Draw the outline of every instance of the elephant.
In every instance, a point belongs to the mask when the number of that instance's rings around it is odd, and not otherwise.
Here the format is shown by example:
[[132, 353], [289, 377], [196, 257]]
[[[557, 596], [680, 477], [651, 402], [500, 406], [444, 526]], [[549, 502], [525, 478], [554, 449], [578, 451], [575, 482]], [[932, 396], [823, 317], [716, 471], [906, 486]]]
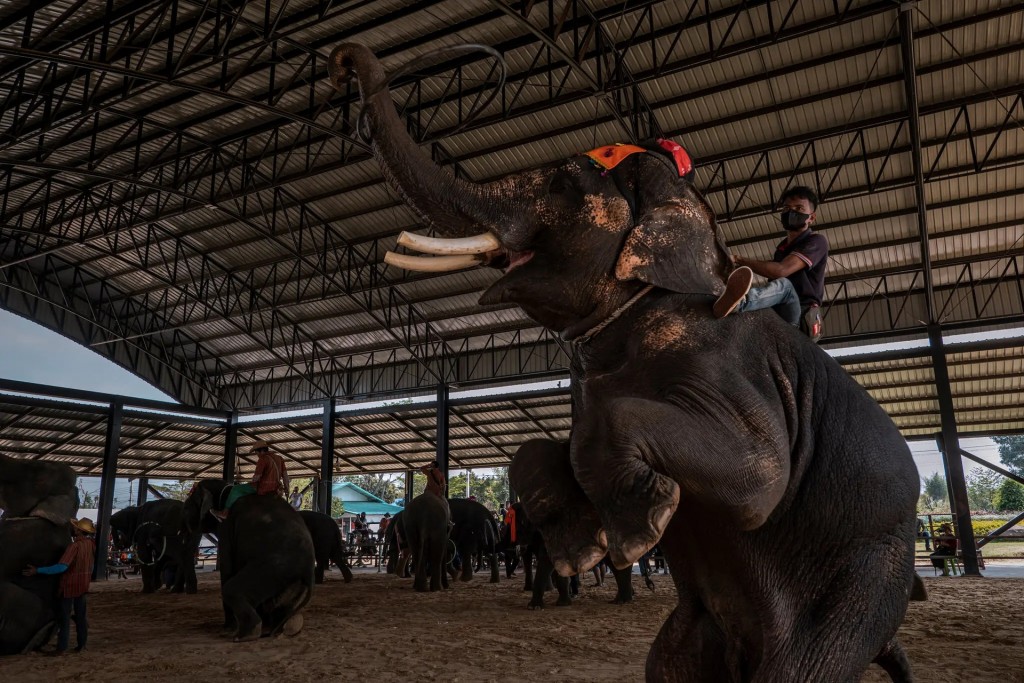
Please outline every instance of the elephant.
[[373, 53], [358, 44], [336, 46], [327, 63], [336, 89], [357, 78], [362, 102], [360, 130], [365, 131], [384, 175], [439, 238], [402, 234], [398, 244], [444, 258], [388, 254], [389, 265], [436, 272], [484, 265], [504, 272], [480, 296], [480, 305], [515, 304], [537, 324], [559, 335], [571, 350], [570, 381], [575, 417], [568, 442], [541, 440], [521, 445], [510, 468], [510, 481], [543, 537], [556, 569], [563, 576], [587, 570], [609, 553], [616, 568], [627, 568], [660, 540], [680, 599], [647, 654], [646, 677], [650, 681], [857, 680], [874, 659], [902, 681], [910, 665], [896, 637], [912, 588], [918, 475], [906, 443], [888, 415], [827, 353], [769, 309], [715, 318], [712, 305], [722, 293], [733, 263], [713, 210], [694, 184], [694, 164], [682, 147], [669, 140], [606, 146], [480, 185], [455, 176], [432, 161], [409, 135], [387, 90], [385, 72]]
[[[196, 558], [203, 534], [218, 535], [220, 524], [220, 520], [210, 512], [214, 509], [219, 509], [222, 504], [222, 498], [230, 483], [220, 479], [203, 479], [197, 481], [184, 502], [179, 533], [186, 554], [190, 557]], [[193, 560], [184, 567], [186, 585], [197, 581], [195, 574], [195, 564]]]
[[[406, 542], [415, 562], [414, 579], [414, 590], [421, 592], [428, 591], [427, 575], [429, 570], [429, 590], [433, 592], [449, 587], [446, 566], [449, 555], [449, 539], [450, 513], [447, 499], [430, 492], [426, 492], [413, 498], [402, 512], [402, 525], [398, 533], [404, 532]], [[408, 560], [408, 555], [404, 553], [398, 564], [397, 573], [401, 577]]]
[[115, 546], [121, 549], [135, 547], [136, 558], [142, 565], [142, 593], [153, 593], [164, 584], [164, 571], [169, 567], [174, 566], [174, 578], [170, 585], [171, 593], [197, 593], [197, 581], [194, 567], [195, 561], [195, 550], [179, 532], [182, 525], [185, 505], [182, 501], [163, 499], [146, 502], [142, 506], [126, 508], [111, 516], [110, 523]]
[[486, 555], [490, 563], [490, 583], [499, 583], [499, 574], [496, 547], [498, 540], [498, 526], [493, 514], [483, 505], [476, 501], [465, 499], [448, 499], [451, 517], [452, 527], [450, 536], [462, 560], [460, 581], [471, 581], [473, 576], [473, 559], [477, 554]]
[[[507, 573], [511, 576], [513, 566], [509, 552], [514, 554], [517, 548], [520, 554], [525, 577], [524, 590], [533, 592], [527, 608], [532, 609], [544, 609], [544, 593], [554, 585], [559, 597], [555, 606], [569, 606], [571, 603], [569, 579], [556, 573], [540, 532], [530, 521], [522, 503], [513, 503], [514, 517], [514, 528], [510, 526], [506, 527], [498, 548], [508, 551], [506, 555], [506, 563]], [[533, 561], [535, 557], [537, 561], [536, 578], [534, 574]]]
[[77, 477], [70, 467], [57, 463], [23, 460], [0, 454], [0, 507], [3, 511], [2, 518], [29, 517], [40, 517], [58, 525], [64, 525], [77, 514], [79, 507], [78, 491], [76, 485]]
[[341, 570], [345, 584], [351, 582], [353, 577], [345, 552], [345, 548], [340, 530], [336, 522], [328, 515], [320, 512], [303, 510], [299, 512], [313, 540], [316, 566], [315, 571], [315, 583], [320, 584], [324, 582], [324, 575], [332, 561]]
[[315, 580], [315, 554], [313, 540], [303, 518], [281, 497], [274, 495], [253, 495], [244, 496], [234, 503], [226, 519], [220, 524], [218, 552], [220, 567], [222, 599], [225, 613], [225, 627], [233, 630], [234, 642], [255, 640], [264, 635], [275, 636], [281, 633], [291, 636], [299, 633], [303, 624], [302, 610], [311, 597]]
[[0, 654], [16, 654], [36, 649], [48, 641], [54, 627], [54, 608], [60, 576], [45, 576], [23, 577], [21, 571], [28, 565], [45, 566], [57, 563], [72, 539], [68, 521], [78, 513], [78, 494], [75, 474], [68, 465], [15, 459], [0, 454], [0, 506], [5, 510], [0, 522]]

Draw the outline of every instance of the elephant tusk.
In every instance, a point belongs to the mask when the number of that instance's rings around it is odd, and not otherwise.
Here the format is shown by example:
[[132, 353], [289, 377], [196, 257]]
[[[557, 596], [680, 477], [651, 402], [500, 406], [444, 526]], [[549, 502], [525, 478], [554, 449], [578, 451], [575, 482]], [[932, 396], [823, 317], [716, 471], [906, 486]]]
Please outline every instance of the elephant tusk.
[[463, 238], [436, 238], [403, 231], [398, 238], [398, 245], [412, 249], [425, 254], [444, 255], [470, 255], [481, 254], [501, 249], [500, 241], [491, 233], [485, 232], [474, 236]]
[[484, 259], [470, 255], [461, 255], [426, 257], [411, 256], [388, 251], [384, 257], [384, 262], [390, 265], [412, 271], [427, 272], [447, 272], [480, 265]]

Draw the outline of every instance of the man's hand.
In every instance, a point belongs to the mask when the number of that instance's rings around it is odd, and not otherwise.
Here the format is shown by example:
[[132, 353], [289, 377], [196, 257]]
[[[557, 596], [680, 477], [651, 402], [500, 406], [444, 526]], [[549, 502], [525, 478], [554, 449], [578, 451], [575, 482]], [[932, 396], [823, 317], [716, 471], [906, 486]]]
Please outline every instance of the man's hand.
[[27, 565], [23, 571], [23, 575], [29, 577], [33, 576], [37, 574], [37, 570], [35, 566], [31, 565]]

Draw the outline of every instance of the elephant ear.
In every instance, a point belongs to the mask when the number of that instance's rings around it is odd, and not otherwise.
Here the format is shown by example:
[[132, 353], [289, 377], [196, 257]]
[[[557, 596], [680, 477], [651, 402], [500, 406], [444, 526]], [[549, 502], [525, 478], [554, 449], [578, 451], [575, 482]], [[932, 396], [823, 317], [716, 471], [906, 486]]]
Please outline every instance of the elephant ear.
[[655, 208], [647, 213], [629, 233], [621, 250], [616, 265], [615, 276], [620, 281], [638, 280], [654, 286], [679, 293], [717, 295], [723, 290], [726, 265], [729, 261], [723, 240], [707, 207], [692, 201], [683, 200]]

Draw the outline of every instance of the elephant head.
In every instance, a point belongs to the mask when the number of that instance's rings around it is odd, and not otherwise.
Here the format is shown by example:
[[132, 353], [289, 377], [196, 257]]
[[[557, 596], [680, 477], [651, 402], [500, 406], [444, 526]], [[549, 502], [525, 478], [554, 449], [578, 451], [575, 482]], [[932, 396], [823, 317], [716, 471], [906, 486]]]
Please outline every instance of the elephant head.
[[196, 482], [185, 501], [183, 507], [179, 535], [185, 539], [192, 539], [197, 544], [201, 534], [213, 531], [217, 521], [209, 513], [218, 502], [220, 495], [228, 484], [221, 480], [201, 480]]
[[69, 466], [57, 463], [22, 460], [0, 454], [0, 508], [6, 518], [35, 516], [45, 519], [55, 524], [64, 525], [77, 514], [79, 507], [78, 491], [76, 486], [77, 478], [74, 472]]
[[388, 263], [414, 270], [443, 271], [483, 264], [505, 272], [481, 297], [481, 304], [516, 303], [530, 318], [570, 340], [587, 332], [648, 285], [679, 293], [713, 295], [722, 291], [729, 259], [712, 212], [692, 183], [692, 168], [683, 150], [666, 141], [644, 147], [609, 146], [534, 170], [516, 173], [488, 183], [470, 183], [437, 166], [407, 133], [384, 84], [385, 73], [374, 55], [364, 46], [343, 43], [334, 50], [328, 63], [335, 88], [357, 77], [364, 107], [363, 117], [373, 140], [373, 150], [385, 175], [410, 205], [442, 238], [403, 233], [398, 244], [440, 257], [387, 256]]

